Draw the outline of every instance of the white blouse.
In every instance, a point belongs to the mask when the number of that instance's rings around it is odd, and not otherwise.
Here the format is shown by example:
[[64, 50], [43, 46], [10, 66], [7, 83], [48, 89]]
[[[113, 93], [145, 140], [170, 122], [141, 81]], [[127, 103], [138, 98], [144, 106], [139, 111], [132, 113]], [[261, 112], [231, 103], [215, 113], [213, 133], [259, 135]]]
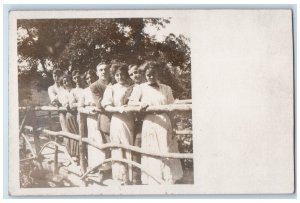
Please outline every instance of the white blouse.
[[108, 86], [107, 87], [104, 93], [103, 98], [101, 104], [104, 107], [109, 105], [110, 106], [120, 106], [124, 105], [128, 103], [128, 98], [130, 95], [132, 91], [132, 86], [124, 86], [117, 83], [116, 84]]
[[69, 91], [65, 89], [61, 89], [61, 90], [58, 95], [58, 98], [59, 102], [63, 105], [61, 106], [65, 106], [69, 104], [70, 91], [69, 93]]
[[81, 98], [80, 97], [78, 106], [80, 107], [91, 106], [95, 106], [95, 105], [92, 92], [90, 88], [91, 87], [88, 87], [83, 90]]
[[48, 93], [51, 103], [55, 100], [56, 100], [60, 99], [58, 97], [60, 96], [58, 96], [63, 89], [61, 86], [57, 86], [57, 84], [55, 84], [51, 86], [48, 88]]
[[147, 83], [142, 83], [144, 84], [134, 86], [132, 93], [129, 99], [129, 104], [136, 104], [136, 102], [138, 102], [150, 105], [163, 105], [170, 104], [174, 103], [174, 99], [171, 88], [169, 86], [159, 83], [158, 82], [158, 87], [155, 87], [151, 86]]
[[70, 92], [69, 97], [69, 103], [72, 109], [73, 105], [74, 104], [78, 103], [80, 99], [82, 96], [83, 90], [82, 88], [76, 87], [77, 88], [73, 88]]

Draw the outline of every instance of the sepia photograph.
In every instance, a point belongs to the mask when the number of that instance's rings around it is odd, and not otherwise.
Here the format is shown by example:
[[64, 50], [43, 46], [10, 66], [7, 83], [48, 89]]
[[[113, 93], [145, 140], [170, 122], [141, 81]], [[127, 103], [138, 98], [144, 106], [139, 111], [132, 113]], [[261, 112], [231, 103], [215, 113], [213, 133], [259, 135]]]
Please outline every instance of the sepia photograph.
[[176, 27], [176, 19], [168, 18], [138, 18], [54, 19], [17, 19], [18, 85], [19, 119], [20, 130], [19, 151], [20, 162], [19, 169], [21, 188], [86, 187], [101, 187], [112, 185], [193, 184], [193, 157], [192, 116], [190, 38], [181, 33], [173, 33], [172, 28], [168, 29], [169, 23]]
[[291, 10], [240, 10], [175, 10], [161, 11], [157, 10], [69, 11], [14, 11], [10, 13], [9, 98], [9, 181], [10, 195], [60, 195], [141, 194], [217, 194], [290, 193], [294, 190], [293, 117], [293, 46]]

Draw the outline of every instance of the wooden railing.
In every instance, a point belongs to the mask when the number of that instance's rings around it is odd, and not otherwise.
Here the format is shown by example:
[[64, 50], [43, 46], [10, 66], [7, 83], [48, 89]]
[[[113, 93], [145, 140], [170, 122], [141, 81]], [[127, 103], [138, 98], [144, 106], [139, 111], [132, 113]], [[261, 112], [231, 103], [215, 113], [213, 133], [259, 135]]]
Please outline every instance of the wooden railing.
[[[130, 160], [122, 159], [108, 159], [91, 169], [87, 170], [88, 164], [86, 159], [87, 155], [87, 144], [101, 150], [109, 148], [120, 148], [149, 156], [177, 159], [193, 159], [193, 153], [159, 153], [140, 148], [135, 146], [111, 143], [101, 144], [93, 143], [87, 136], [85, 129], [86, 115], [93, 115], [99, 113], [100, 110], [95, 107], [91, 106], [83, 108], [78, 108], [79, 120], [79, 135], [63, 131], [57, 131], [57, 132], [42, 128], [38, 128], [35, 123], [36, 119], [35, 115], [35, 111], [62, 112], [68, 111], [65, 107], [43, 106], [35, 106], [33, 107], [19, 107], [20, 112], [25, 112], [25, 115], [20, 127], [20, 135], [28, 145], [29, 142], [23, 132], [24, 129], [31, 131], [34, 136], [34, 141], [35, 151], [31, 148], [32, 157], [26, 158], [19, 161], [24, 161], [32, 159], [38, 159], [45, 147], [50, 145], [54, 146], [54, 172], [57, 173], [58, 169], [58, 150], [62, 151], [70, 161], [73, 164], [75, 164], [71, 157], [68, 153], [66, 149], [61, 146], [56, 142], [59, 136], [72, 139], [79, 141], [80, 166], [81, 170], [81, 179], [85, 180], [87, 175], [96, 168], [107, 162], [120, 161], [132, 165], [151, 175], [151, 174], [138, 163], [134, 163]], [[146, 113], [151, 112], [161, 113], [163, 112], [168, 113], [181, 111], [188, 112], [192, 110], [192, 105], [189, 100], [187, 101], [177, 101], [177, 103], [166, 105], [149, 106], [144, 112]], [[42, 146], [40, 146], [39, 134], [44, 133], [53, 137], [54, 137], [54, 141], [48, 142]], [[126, 106], [124, 109], [124, 113], [130, 112], [134, 112], [138, 113], [141, 110], [139, 106]], [[179, 136], [192, 134], [192, 130], [177, 130], [173, 132]], [[25, 125], [27, 119], [31, 121], [32, 125]], [[113, 109], [107, 112], [112, 113], [118, 112]], [[160, 183], [163, 181], [153, 177], [156, 181]], [[51, 116], [50, 112], [49, 116]]]

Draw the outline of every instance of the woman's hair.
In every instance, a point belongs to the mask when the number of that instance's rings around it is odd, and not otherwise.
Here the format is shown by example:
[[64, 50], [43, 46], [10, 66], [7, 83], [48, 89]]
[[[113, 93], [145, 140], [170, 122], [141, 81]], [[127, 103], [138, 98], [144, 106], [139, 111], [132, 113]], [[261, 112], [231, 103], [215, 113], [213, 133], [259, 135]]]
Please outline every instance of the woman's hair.
[[113, 79], [117, 71], [120, 71], [125, 74], [125, 75], [128, 79], [130, 78], [128, 72], [128, 65], [124, 63], [114, 63], [116, 64], [112, 64], [111, 67], [111, 75]]
[[134, 64], [130, 64], [128, 67], [128, 71], [133, 68], [139, 68], [138, 65]]
[[74, 77], [76, 75], [80, 75], [80, 73], [78, 69], [74, 70], [72, 72], [72, 77]]
[[57, 68], [53, 70], [52, 74], [55, 74], [61, 76], [63, 74], [62, 70], [61, 70]]
[[97, 75], [95, 70], [91, 69], [89, 69], [89, 70], [85, 72], [84, 77], [86, 81], [87, 74], [88, 75], [92, 76], [96, 78], [97, 78]]
[[158, 63], [154, 61], [151, 61], [147, 62], [145, 66], [144, 67], [143, 73], [144, 72], [145, 74], [148, 69], [152, 69], [158, 72], [159, 72], [159, 67], [160, 67], [159, 63]]
[[66, 74], [63, 74], [60, 78], [60, 85], [63, 86], [63, 79], [65, 78], [69, 80], [73, 87], [73, 82], [72, 77], [68, 74], [64, 73]]

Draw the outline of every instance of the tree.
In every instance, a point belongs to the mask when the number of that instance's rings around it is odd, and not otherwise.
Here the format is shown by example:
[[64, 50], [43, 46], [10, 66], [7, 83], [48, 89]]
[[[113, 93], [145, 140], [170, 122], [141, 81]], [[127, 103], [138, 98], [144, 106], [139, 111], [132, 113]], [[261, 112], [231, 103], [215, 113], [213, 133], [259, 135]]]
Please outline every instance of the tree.
[[116, 18], [112, 19], [48, 19], [18, 20], [18, 53], [20, 64], [23, 62], [27, 65], [19, 65], [19, 80], [34, 81], [37, 89], [45, 89], [53, 82], [51, 72], [53, 68], [58, 68], [68, 72], [78, 68], [82, 73], [91, 68], [95, 68], [99, 62], [109, 62], [115, 60], [132, 64], [142, 64], [147, 60], [155, 60], [161, 62], [162, 66], [162, 80], [173, 88], [175, 97], [182, 98], [185, 91], [190, 96], [190, 71], [191, 67], [190, 56], [190, 49], [188, 45], [188, 39], [181, 35], [177, 36], [170, 34], [163, 42], [158, 42], [155, 38], [144, 31], [146, 26], [150, 26], [154, 27], [158, 30], [165, 26], [171, 20], [162, 18]]

